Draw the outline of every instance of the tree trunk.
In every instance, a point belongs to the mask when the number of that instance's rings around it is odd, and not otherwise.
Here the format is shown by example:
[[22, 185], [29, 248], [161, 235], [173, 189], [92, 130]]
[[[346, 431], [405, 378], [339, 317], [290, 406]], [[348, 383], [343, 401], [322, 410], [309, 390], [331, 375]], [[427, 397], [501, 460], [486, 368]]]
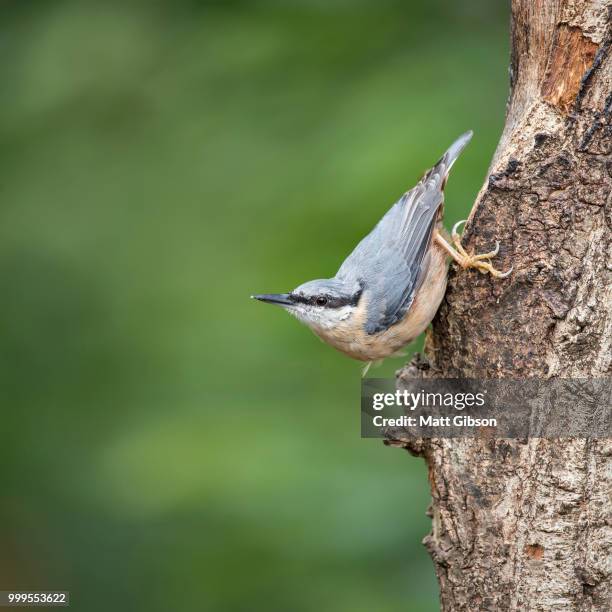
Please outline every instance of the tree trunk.
[[[612, 74], [610, 22], [612, 7], [605, 0], [512, 0], [511, 90], [505, 128], [485, 182], [470, 217], [463, 244], [469, 251], [486, 252], [498, 238], [502, 249], [494, 264], [500, 269], [515, 268], [507, 280], [496, 280], [473, 271], [451, 271], [448, 290], [426, 342], [427, 361], [417, 357], [399, 375], [450, 378], [604, 377], [610, 375], [612, 326], [611, 307], [611, 140]], [[387, 441], [426, 458], [432, 493], [432, 532], [423, 541], [431, 554], [439, 581], [442, 610], [463, 610], [611, 610], [610, 566], [612, 534], [609, 512], [611, 439], [523, 440], [432, 439]]]

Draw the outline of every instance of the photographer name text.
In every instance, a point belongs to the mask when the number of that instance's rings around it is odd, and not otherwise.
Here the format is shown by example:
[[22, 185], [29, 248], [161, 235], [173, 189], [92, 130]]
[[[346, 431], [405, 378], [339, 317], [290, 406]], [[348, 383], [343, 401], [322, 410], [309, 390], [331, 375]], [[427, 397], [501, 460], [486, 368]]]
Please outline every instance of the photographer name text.
[[384, 417], [381, 415], [375, 415], [372, 420], [374, 426], [379, 427], [482, 427], [497, 427], [497, 420], [494, 418], [475, 418], [468, 415], [446, 416], [435, 417], [431, 415], [408, 416], [406, 415], [398, 417]]

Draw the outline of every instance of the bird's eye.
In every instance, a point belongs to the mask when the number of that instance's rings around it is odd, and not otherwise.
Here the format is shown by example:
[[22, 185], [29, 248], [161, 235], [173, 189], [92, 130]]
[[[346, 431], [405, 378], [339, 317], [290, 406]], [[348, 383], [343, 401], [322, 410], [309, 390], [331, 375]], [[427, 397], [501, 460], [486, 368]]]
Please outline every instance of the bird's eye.
[[320, 296], [316, 298], [316, 304], [319, 306], [324, 306], [327, 304], [328, 300], [325, 296]]

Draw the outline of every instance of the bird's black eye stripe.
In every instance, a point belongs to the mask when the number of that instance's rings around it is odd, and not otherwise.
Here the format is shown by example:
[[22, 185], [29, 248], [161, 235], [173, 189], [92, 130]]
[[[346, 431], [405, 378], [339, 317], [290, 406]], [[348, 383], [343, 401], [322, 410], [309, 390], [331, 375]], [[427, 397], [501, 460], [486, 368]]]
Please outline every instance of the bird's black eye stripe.
[[324, 294], [312, 296], [306, 296], [302, 294], [291, 294], [291, 298], [293, 302], [298, 303], [321, 307], [332, 308], [339, 308], [348, 305], [356, 306], [359, 300], [361, 293], [361, 288], [357, 293], [351, 296], [332, 296], [328, 294]]
[[291, 295], [290, 293], [290, 299], [295, 303], [300, 303], [307, 304], [309, 303], [309, 299], [305, 296], [301, 294], [296, 294], [292, 293]]

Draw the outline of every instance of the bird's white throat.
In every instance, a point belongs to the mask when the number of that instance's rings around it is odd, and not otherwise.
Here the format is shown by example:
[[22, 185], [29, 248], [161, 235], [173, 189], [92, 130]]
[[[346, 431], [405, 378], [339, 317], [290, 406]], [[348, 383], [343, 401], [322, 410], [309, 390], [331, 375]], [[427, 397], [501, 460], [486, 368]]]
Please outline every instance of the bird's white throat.
[[302, 304], [297, 304], [285, 309], [299, 320], [314, 329], [325, 330], [331, 330], [346, 322], [356, 310], [355, 306], [348, 305], [337, 308], [328, 308]]

